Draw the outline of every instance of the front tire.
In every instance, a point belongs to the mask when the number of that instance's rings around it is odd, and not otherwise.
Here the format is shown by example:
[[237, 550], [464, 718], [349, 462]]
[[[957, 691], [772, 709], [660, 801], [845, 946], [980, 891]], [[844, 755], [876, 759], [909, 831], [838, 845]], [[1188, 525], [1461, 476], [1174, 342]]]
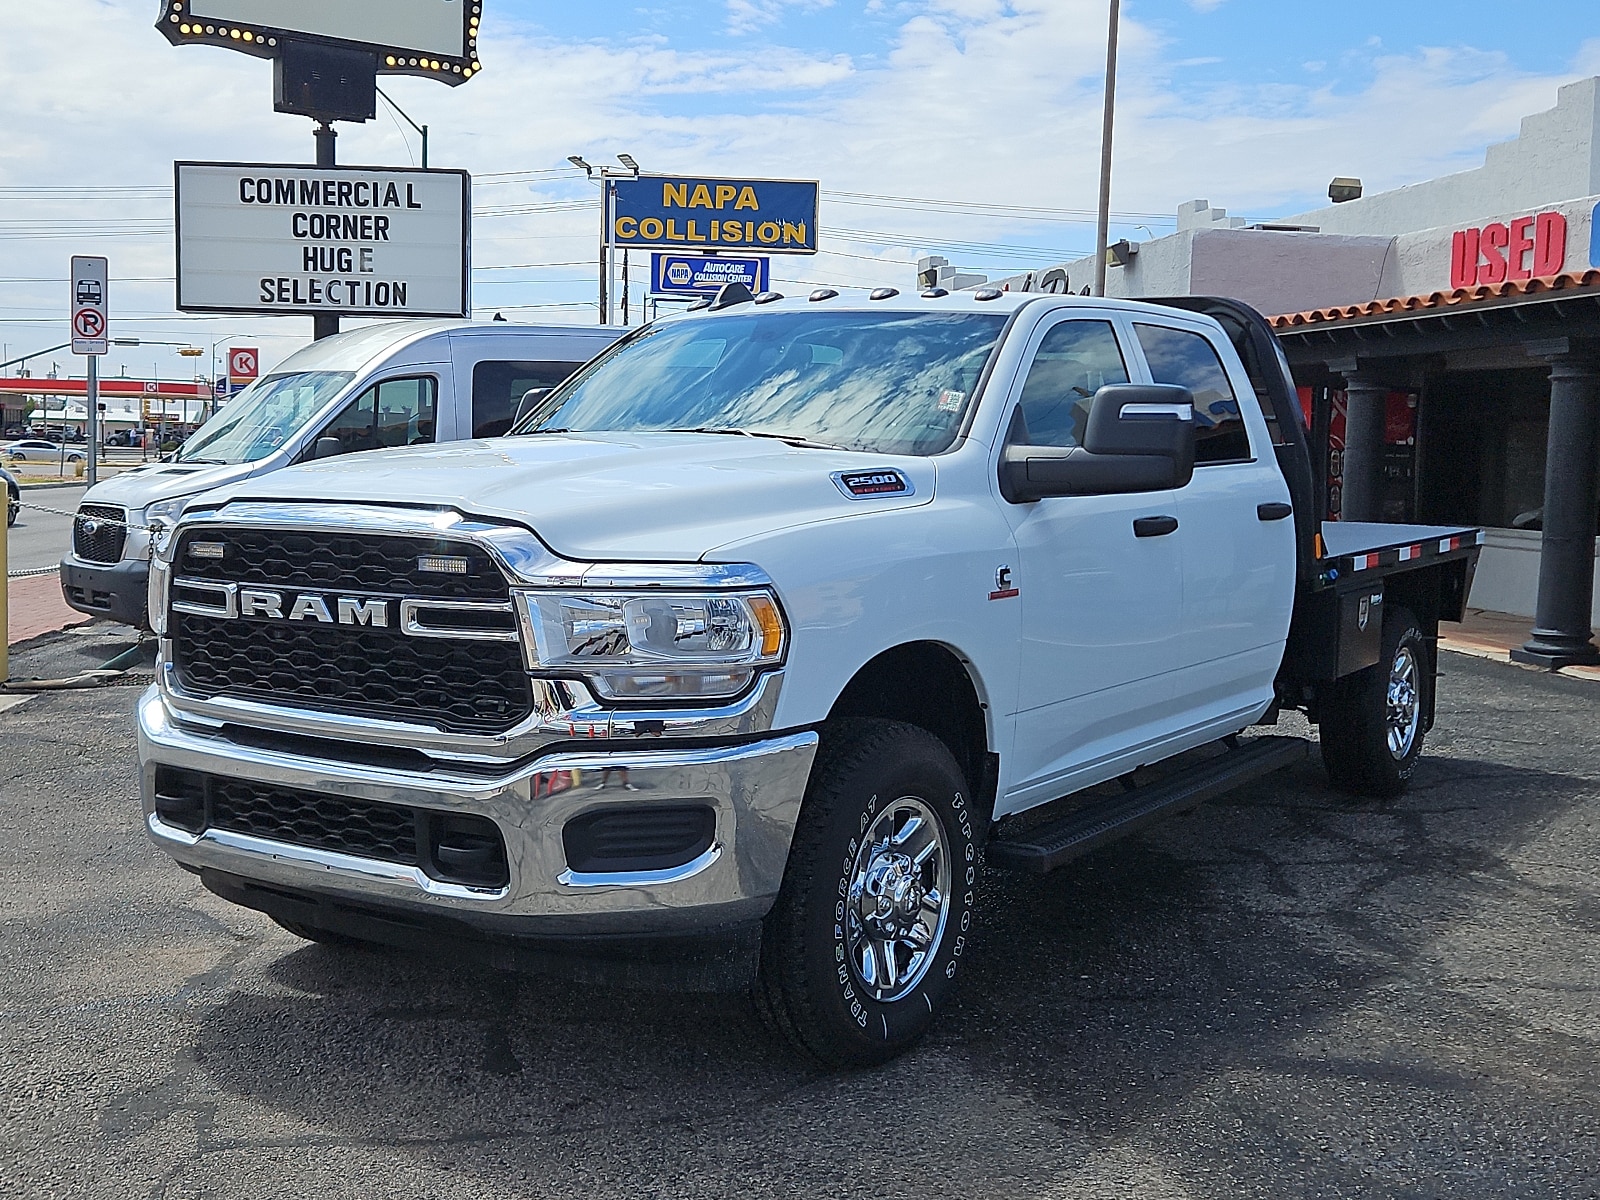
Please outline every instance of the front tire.
[[1413, 613], [1398, 604], [1385, 613], [1379, 663], [1334, 684], [1322, 705], [1319, 719], [1322, 758], [1331, 780], [1339, 788], [1359, 795], [1383, 798], [1399, 797], [1408, 786], [1423, 748], [1428, 700], [1433, 682], [1427, 638]]
[[943, 742], [922, 728], [898, 722], [871, 719], [826, 736], [802, 806], [782, 887], [765, 925], [757, 985], [759, 1005], [799, 1048], [830, 1067], [866, 1066], [882, 1063], [905, 1051], [923, 1035], [953, 993], [960, 959], [970, 943], [980, 824], [964, 774]]

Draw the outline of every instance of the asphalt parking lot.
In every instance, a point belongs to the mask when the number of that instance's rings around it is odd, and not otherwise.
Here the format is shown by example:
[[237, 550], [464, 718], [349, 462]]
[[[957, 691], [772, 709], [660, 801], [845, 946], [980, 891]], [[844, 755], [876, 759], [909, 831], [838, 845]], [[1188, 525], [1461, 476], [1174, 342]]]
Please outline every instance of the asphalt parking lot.
[[[1598, 686], [1447, 654], [1437, 728], [1411, 794], [1396, 805], [1351, 801], [1329, 790], [1314, 760], [1041, 880], [993, 876], [959, 1002], [919, 1050], [877, 1072], [833, 1076], [809, 1068], [766, 1034], [744, 998], [634, 993], [399, 955], [313, 947], [210, 895], [145, 842], [138, 823], [130, 687], [45, 695], [0, 714], [0, 979], [0, 1195], [132, 1197], [835, 1196], [915, 1197], [1580, 1197], [1600, 1194], [1600, 847]], [[13, 657], [13, 675], [63, 675], [107, 660], [127, 645], [118, 626], [95, 626], [36, 643]]]

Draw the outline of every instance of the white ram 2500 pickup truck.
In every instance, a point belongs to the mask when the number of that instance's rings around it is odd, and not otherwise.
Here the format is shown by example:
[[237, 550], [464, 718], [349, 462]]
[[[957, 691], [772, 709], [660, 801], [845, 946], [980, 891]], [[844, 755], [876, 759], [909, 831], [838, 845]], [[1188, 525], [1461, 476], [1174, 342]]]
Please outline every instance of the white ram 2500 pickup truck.
[[154, 842], [216, 892], [316, 941], [538, 948], [574, 957], [713, 944], [748, 950], [759, 1002], [797, 1044], [830, 1064], [879, 1062], [911, 1045], [949, 999], [974, 933], [982, 868], [1041, 870], [1303, 755], [1300, 739], [1234, 736], [1294, 706], [1321, 723], [1321, 755], [1337, 783], [1386, 795], [1405, 787], [1432, 721], [1437, 621], [1461, 617], [1479, 541], [1476, 530], [1319, 523], [1307, 436], [1289, 375], [1265, 322], [1238, 303], [1191, 298], [1158, 304], [997, 293], [752, 298], [733, 284], [713, 303], [638, 330], [530, 407], [508, 438], [367, 454], [290, 468], [197, 497], [163, 538], [152, 570], [151, 613], [161, 640], [157, 683], [138, 704], [144, 818]]

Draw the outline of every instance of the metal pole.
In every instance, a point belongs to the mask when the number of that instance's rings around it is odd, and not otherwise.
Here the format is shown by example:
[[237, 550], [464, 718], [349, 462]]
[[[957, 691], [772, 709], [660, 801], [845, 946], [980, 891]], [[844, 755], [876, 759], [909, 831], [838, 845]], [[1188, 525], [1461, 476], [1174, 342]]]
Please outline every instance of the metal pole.
[[428, 169], [428, 125], [420, 125], [421, 141], [421, 164], [423, 169]]
[[1104, 296], [1106, 284], [1114, 120], [1114, 109], [1120, 6], [1120, 0], [1110, 0], [1107, 59], [1103, 121], [1094, 290], [1095, 296]]
[[622, 253], [622, 289], [621, 296], [622, 324], [626, 327], [629, 323], [630, 312], [629, 295], [629, 258], [628, 249], [625, 247]]
[[599, 324], [604, 325], [609, 324], [609, 256], [608, 252], [609, 240], [610, 206], [609, 202], [610, 190], [609, 182], [602, 173], [601, 181], [602, 195], [600, 230], [599, 269], [600, 274], [599, 289]]
[[86, 397], [87, 419], [87, 474], [88, 484], [91, 488], [97, 483], [98, 437], [99, 432], [98, 411], [99, 386], [98, 367], [98, 355], [88, 355], [87, 362]]
[[[316, 167], [333, 167], [336, 163], [335, 143], [336, 133], [328, 122], [319, 122], [314, 133], [316, 148], [315, 163]], [[313, 319], [313, 340], [320, 340], [337, 334], [340, 329], [340, 318], [335, 314], [314, 314]]]
[[0, 491], [3, 495], [5, 511], [0, 518], [0, 683], [9, 679], [8, 643], [9, 639], [8, 592], [9, 587], [8, 568], [8, 545], [11, 501], [8, 487], [0, 486]]

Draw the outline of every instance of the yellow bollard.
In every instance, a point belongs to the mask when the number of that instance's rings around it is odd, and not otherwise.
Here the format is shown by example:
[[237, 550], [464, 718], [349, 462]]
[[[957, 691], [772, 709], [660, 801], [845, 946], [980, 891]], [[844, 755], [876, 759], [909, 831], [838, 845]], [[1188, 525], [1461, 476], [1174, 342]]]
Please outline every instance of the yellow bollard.
[[80, 459], [75, 461], [74, 466], [74, 473], [76, 478], [83, 478], [85, 474], [85, 460]]
[[4, 503], [4, 512], [0, 514], [0, 577], [5, 579], [4, 585], [0, 587], [0, 684], [9, 679], [8, 645], [9, 635], [8, 592], [9, 588], [8, 561], [9, 520], [11, 499], [9, 489], [4, 483], [0, 483], [0, 496]]

